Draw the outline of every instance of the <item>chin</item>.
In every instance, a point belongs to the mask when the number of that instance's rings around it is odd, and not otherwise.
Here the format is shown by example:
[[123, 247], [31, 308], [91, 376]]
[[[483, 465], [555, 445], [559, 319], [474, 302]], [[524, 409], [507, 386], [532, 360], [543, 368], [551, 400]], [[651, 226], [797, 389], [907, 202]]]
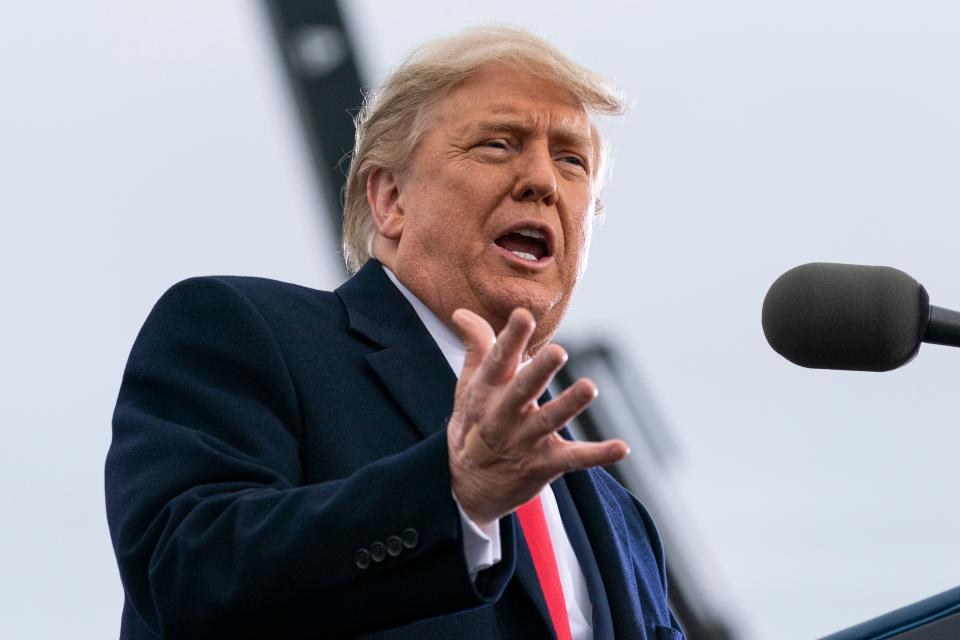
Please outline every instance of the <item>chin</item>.
[[530, 311], [539, 322], [553, 310], [564, 297], [556, 287], [551, 287], [523, 278], [507, 278], [502, 281], [494, 283], [485, 294], [486, 306], [498, 316], [505, 319], [515, 308], [522, 307]]

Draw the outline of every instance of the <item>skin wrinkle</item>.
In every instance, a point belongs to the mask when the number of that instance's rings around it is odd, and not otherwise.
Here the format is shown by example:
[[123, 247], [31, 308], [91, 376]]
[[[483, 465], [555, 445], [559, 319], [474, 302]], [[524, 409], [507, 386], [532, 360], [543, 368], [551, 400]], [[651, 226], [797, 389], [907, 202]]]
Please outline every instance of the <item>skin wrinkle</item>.
[[[580, 157], [589, 174], [593, 175], [593, 126], [587, 136], [569, 118], [564, 116], [556, 127], [552, 127], [548, 132], [549, 139], [556, 141], [555, 153], [566, 152], [573, 153]], [[464, 140], [471, 140], [480, 135], [490, 135], [505, 134], [514, 136], [521, 139], [531, 136], [539, 127], [538, 123], [525, 122], [522, 118], [505, 118], [486, 120], [468, 124], [463, 128], [464, 132], [463, 136]], [[508, 115], [515, 115], [512, 111]]]
[[[570, 92], [530, 73], [509, 67], [484, 67], [436, 103], [433, 120], [404, 171], [388, 178], [371, 176], [367, 192], [378, 233], [374, 243], [375, 255], [452, 329], [451, 314], [460, 306], [478, 312], [499, 333], [513, 307], [522, 306], [531, 311], [538, 324], [525, 357], [531, 357], [546, 345], [558, 327], [586, 265], [595, 208], [595, 158], [599, 150], [596, 130], [586, 110]], [[540, 272], [509, 263], [493, 242], [510, 225], [526, 219], [550, 226], [555, 236], [551, 263]], [[572, 155], [583, 160], [583, 164], [569, 160]], [[505, 145], [490, 145], [500, 139]]]
[[[594, 182], [598, 177], [596, 169], [600, 163], [600, 158], [603, 148], [602, 137], [597, 126], [588, 120], [589, 128], [589, 135], [583, 135], [577, 128], [577, 122], [567, 116], [562, 116], [555, 134], [562, 143], [575, 148], [580, 147], [590, 148], [588, 168]], [[493, 118], [489, 120], [476, 123], [466, 123], [463, 127], [463, 131], [467, 131], [473, 126], [495, 131], [500, 123], [498, 119]], [[516, 115], [515, 111], [505, 106], [493, 106], [489, 112], [493, 115]], [[580, 108], [576, 101], [570, 103], [573, 108]], [[529, 128], [529, 126], [522, 124], [522, 119], [518, 128]], [[505, 124], [510, 124], [508, 119]]]

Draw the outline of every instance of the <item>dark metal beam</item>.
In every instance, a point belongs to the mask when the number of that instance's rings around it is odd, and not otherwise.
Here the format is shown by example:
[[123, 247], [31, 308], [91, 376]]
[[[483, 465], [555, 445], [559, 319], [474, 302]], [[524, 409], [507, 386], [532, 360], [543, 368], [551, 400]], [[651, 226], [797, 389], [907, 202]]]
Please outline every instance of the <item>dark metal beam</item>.
[[344, 23], [338, 3], [334, 0], [265, 0], [292, 91], [295, 97], [314, 162], [315, 176], [323, 191], [327, 206], [329, 222], [338, 238], [340, 233], [342, 214], [342, 195], [354, 140], [353, 116], [363, 102], [362, 84], [351, 38]]

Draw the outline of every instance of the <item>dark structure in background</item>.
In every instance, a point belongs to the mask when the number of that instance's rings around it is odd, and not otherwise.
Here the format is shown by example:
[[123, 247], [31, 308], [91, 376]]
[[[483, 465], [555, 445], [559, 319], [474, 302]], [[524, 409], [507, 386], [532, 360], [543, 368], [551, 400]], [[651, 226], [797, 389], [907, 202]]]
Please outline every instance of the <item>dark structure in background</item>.
[[266, 0], [265, 4], [275, 31], [279, 48], [310, 146], [315, 175], [321, 187], [336, 237], [340, 235], [343, 190], [349, 165], [349, 155], [354, 145], [354, 127], [353, 118], [363, 101], [362, 85], [352, 43], [337, 2], [330, 0]]
[[[688, 640], [734, 640], [734, 634], [714, 592], [710, 591], [687, 551], [691, 548], [679, 542], [689, 525], [677, 511], [677, 501], [668, 499], [671, 492], [668, 479], [662, 472], [672, 450], [667, 434], [637, 376], [630, 378], [606, 346], [600, 345], [581, 350], [571, 350], [568, 365], [556, 381], [563, 387], [582, 375], [599, 381], [605, 392], [572, 426], [578, 435], [592, 439], [624, 437], [635, 446], [630, 462], [612, 470], [617, 479], [641, 499], [657, 519], [667, 547], [671, 605], [685, 629]], [[315, 174], [327, 202], [327, 215], [338, 238], [341, 226], [342, 194], [354, 139], [353, 117], [363, 100], [362, 84], [350, 36], [336, 0], [265, 0], [289, 81], [297, 102], [314, 163]]]

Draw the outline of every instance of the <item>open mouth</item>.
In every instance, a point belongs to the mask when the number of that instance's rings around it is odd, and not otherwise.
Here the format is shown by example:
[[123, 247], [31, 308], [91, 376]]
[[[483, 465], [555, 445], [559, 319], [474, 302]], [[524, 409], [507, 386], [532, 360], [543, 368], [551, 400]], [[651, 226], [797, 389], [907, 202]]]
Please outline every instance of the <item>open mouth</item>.
[[551, 255], [550, 239], [548, 233], [543, 229], [525, 226], [514, 229], [502, 235], [495, 240], [495, 244], [522, 260], [536, 262]]

